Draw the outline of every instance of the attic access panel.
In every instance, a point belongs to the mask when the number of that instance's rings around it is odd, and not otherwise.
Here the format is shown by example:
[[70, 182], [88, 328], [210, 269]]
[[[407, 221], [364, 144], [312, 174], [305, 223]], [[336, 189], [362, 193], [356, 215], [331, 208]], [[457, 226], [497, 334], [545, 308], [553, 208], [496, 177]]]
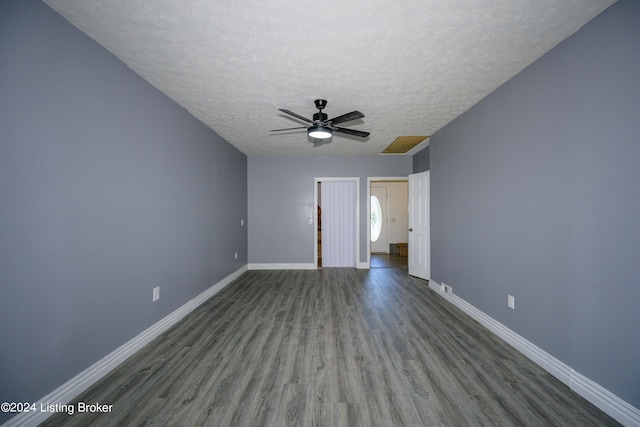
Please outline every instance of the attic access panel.
[[404, 154], [408, 152], [422, 142], [428, 138], [428, 136], [400, 136], [395, 139], [392, 143], [383, 150], [381, 154]]

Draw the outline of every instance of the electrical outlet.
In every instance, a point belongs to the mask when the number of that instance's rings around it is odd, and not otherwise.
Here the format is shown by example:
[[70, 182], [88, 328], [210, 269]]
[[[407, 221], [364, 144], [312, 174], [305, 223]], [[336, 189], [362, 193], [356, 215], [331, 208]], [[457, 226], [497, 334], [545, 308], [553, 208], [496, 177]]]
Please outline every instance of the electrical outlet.
[[238, 254], [236, 251], [234, 254], [234, 259], [238, 259]]
[[154, 289], [153, 287], [153, 297], [152, 301], [154, 302], [158, 300], [160, 297], [160, 289], [159, 287], [155, 287]]
[[452, 294], [452, 287], [443, 283], [442, 282], [441, 288], [441, 292], [449, 294]]
[[508, 295], [508, 307], [512, 309], [515, 309], [515, 297], [511, 295]]
[[242, 226], [244, 226], [244, 219], [241, 219], [240, 224]]

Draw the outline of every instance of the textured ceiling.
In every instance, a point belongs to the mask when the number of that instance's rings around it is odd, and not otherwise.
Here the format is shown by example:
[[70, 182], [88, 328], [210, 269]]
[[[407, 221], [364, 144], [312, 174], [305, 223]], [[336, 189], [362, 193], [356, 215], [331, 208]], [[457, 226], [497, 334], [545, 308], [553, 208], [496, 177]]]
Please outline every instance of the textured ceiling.
[[[192, 0], [44, 0], [51, 7], [247, 155], [377, 155], [399, 135], [431, 135], [611, 5], [615, 0], [340, 0], [310, 1], [240, 0], [228, 1]], [[316, 110], [312, 101], [318, 97], [329, 100], [325, 112], [331, 117], [355, 110], [363, 111], [365, 118], [339, 125], [372, 132], [367, 139], [335, 134], [329, 143], [314, 144], [303, 131], [272, 134], [269, 129], [286, 128], [304, 124], [276, 110], [283, 107], [310, 118]]]

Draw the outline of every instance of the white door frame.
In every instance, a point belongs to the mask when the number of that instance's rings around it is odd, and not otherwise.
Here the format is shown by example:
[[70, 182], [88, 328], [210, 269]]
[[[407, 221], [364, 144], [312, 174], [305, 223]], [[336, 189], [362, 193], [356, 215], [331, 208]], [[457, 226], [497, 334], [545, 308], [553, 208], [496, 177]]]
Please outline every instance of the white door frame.
[[[389, 181], [408, 182], [408, 176], [402, 177], [395, 176], [393, 177], [367, 177], [367, 204], [366, 202], [367, 210], [367, 259], [365, 268], [369, 269], [371, 264], [371, 246], [370, 242], [371, 236], [370, 217], [371, 213], [370, 201], [371, 197], [371, 186], [373, 182], [382, 181]], [[316, 259], [316, 265], [317, 263], [317, 257]]]
[[314, 177], [314, 202], [313, 209], [314, 227], [313, 231], [314, 265], [314, 269], [318, 269], [318, 241], [317, 229], [318, 219], [317, 215], [318, 201], [318, 187], [319, 183], [332, 181], [337, 182], [356, 182], [356, 201], [355, 214], [356, 218], [355, 233], [355, 267], [359, 269], [360, 261], [359, 249], [360, 247], [359, 237], [360, 233], [360, 177]]

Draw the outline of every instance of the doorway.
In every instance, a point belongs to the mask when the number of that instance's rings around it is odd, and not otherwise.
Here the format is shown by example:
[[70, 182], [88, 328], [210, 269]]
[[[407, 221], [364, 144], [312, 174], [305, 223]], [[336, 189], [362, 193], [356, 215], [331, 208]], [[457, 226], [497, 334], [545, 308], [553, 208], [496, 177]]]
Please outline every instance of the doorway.
[[[367, 262], [370, 268], [391, 267], [406, 267], [408, 262], [407, 252], [408, 234], [408, 177], [368, 177], [367, 217], [369, 221], [367, 229], [368, 238], [367, 243], [368, 258]], [[380, 210], [376, 204], [380, 205]]]

